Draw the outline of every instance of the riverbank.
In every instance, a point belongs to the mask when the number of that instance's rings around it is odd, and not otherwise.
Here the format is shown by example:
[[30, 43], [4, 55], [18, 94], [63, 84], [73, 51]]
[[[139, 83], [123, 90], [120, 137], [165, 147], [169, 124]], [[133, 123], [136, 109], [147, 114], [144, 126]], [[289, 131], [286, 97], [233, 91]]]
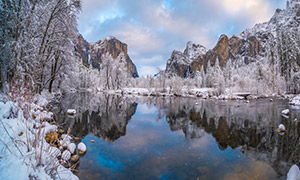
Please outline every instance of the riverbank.
[[[53, 118], [53, 114], [49, 109], [48, 101], [45, 98], [45, 96], [37, 95], [31, 98], [19, 97], [12, 98], [12, 97], [0, 94], [0, 175], [0, 179], [12, 180], [19, 179], [17, 180], [40, 179], [65, 179], [76, 180], [79, 178], [73, 174], [69, 168], [65, 168], [61, 163], [58, 158], [61, 154], [59, 149], [46, 142], [45, 137], [47, 133], [56, 131], [58, 127], [55, 124]], [[16, 174], [16, 168], [18, 171]]]
[[[184, 88], [180, 91], [173, 91], [169, 89], [164, 89], [166, 90], [161, 89], [151, 88], [150, 89], [144, 88], [121, 88], [123, 89], [113, 90], [99, 90], [96, 92], [100, 93], [117, 94], [121, 95], [134, 96], [141, 96], [164, 97], [191, 97], [204, 99], [221, 100], [243, 100], [248, 99], [246, 100], [265, 99], [270, 99], [272, 102], [272, 99], [279, 98], [288, 99], [292, 102], [294, 98], [299, 96], [298, 94], [298, 96], [294, 94], [280, 94], [282, 95], [276, 94], [257, 94], [249, 92], [242, 92], [232, 91], [229, 89], [225, 89], [223, 93], [220, 94], [217, 89], [211, 88]], [[294, 105], [299, 105], [298, 101], [300, 101], [299, 99], [296, 104], [295, 102]], [[248, 94], [246, 98], [245, 98], [244, 94]]]

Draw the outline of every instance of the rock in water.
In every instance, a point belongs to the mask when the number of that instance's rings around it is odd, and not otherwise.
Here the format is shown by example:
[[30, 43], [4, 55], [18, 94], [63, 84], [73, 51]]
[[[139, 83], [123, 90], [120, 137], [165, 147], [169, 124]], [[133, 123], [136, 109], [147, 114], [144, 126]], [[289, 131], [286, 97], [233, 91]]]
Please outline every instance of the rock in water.
[[65, 150], [62, 154], [62, 159], [65, 159], [63, 160], [68, 161], [70, 159], [71, 155], [70, 151], [69, 150]]
[[76, 149], [76, 147], [75, 143], [70, 143], [68, 146], [68, 150], [72, 153], [70, 154], [74, 154]]
[[278, 128], [279, 128], [280, 131], [286, 131], [285, 126], [282, 124], [280, 124]]
[[295, 119], [294, 118], [294, 122], [297, 122], [299, 120]]
[[72, 156], [70, 161], [71, 161], [72, 164], [75, 164], [77, 161], [78, 163], [79, 157], [77, 154]]
[[300, 171], [297, 165], [293, 165], [290, 169], [287, 175], [287, 180], [299, 180], [300, 178]]
[[289, 114], [289, 109], [286, 109], [281, 112], [283, 115], [284, 115], [288, 116]]
[[67, 112], [68, 115], [75, 115], [76, 114], [76, 110], [74, 109], [68, 109]]
[[85, 144], [81, 142], [78, 144], [78, 151], [79, 155], [84, 155], [86, 153], [87, 149]]

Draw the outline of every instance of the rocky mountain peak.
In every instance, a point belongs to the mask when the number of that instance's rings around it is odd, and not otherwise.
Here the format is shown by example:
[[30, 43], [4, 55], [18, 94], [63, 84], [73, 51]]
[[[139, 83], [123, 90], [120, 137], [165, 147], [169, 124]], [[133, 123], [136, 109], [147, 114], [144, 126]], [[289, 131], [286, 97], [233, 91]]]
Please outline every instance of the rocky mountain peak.
[[205, 54], [207, 51], [205, 47], [199, 44], [196, 44], [191, 41], [189, 41], [188, 43], [187, 41], [186, 49], [184, 51], [184, 56], [185, 54], [188, 58], [192, 59], [195, 59], [201, 55]]
[[116, 38], [112, 36], [110, 36], [108, 37], [103, 39], [96, 42], [97, 43], [92, 44], [92, 48], [96, 50], [95, 53], [97, 53], [104, 54], [108, 52], [111, 56], [112, 54], [113, 59], [115, 59], [122, 53], [126, 56], [128, 56], [127, 51], [127, 44], [123, 43]]

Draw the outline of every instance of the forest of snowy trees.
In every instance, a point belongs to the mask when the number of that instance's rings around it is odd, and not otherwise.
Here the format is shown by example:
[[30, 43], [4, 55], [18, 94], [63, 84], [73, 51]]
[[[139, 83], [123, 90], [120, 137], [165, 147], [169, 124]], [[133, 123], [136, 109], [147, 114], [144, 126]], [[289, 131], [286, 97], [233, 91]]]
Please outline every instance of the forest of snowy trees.
[[57, 74], [66, 60], [72, 56], [73, 47], [71, 39], [77, 31], [76, 17], [81, 8], [81, 4], [80, 0], [54, 0], [50, 1], [46, 0], [4, 0], [0, 2], [0, 42], [1, 46], [0, 50], [1, 64], [1, 88], [4, 93], [9, 88], [14, 88], [10, 91], [22, 91], [21, 87], [30, 90], [35, 93], [39, 93], [46, 88], [51, 92], [53, 83]]

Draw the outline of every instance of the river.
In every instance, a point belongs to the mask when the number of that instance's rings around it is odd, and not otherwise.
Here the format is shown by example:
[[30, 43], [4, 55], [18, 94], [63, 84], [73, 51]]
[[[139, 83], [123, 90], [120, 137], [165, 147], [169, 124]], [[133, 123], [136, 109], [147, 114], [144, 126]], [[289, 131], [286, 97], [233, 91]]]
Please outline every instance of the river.
[[[172, 97], [131, 97], [112, 95], [93, 95], [84, 93], [65, 95], [59, 104], [54, 105], [57, 107], [55, 112], [58, 124], [66, 130], [70, 127], [72, 136], [79, 137], [87, 146], [88, 152], [81, 158], [76, 175], [81, 179], [125, 179], [158, 179], [162, 180], [205, 179], [285, 179], [291, 165], [300, 163], [300, 125], [296, 118], [300, 120], [300, 110], [294, 109], [289, 105], [287, 100], [275, 99], [271, 103], [270, 99], [246, 101], [226, 101], [206, 100], [194, 98]], [[281, 136], [275, 130], [281, 122], [286, 126], [287, 132]], [[70, 117], [65, 114], [68, 108], [74, 108], [79, 113], [74, 117]], [[287, 119], [281, 115], [281, 110], [290, 108], [290, 115]]]

